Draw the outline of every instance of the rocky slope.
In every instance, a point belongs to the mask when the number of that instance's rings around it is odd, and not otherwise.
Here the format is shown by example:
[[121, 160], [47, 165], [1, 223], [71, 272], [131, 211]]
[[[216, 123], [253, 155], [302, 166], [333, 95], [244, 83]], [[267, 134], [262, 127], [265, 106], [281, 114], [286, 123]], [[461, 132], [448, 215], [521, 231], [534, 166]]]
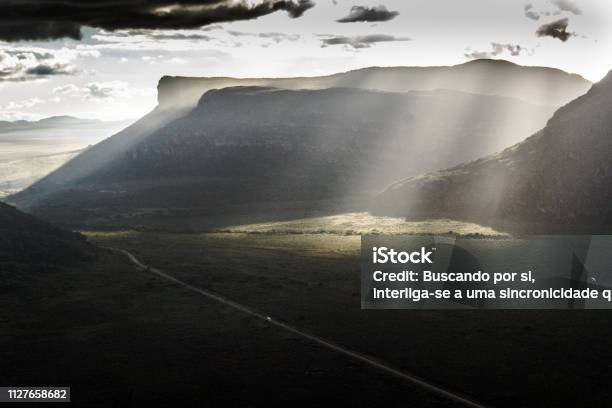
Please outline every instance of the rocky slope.
[[489, 225], [520, 231], [557, 232], [612, 232], [610, 205], [612, 201], [612, 72], [585, 95], [558, 110], [543, 129], [524, 141], [493, 155], [454, 168], [396, 182], [388, 188], [377, 198], [374, 212], [381, 214], [394, 214], [410, 218], [433, 217], [446, 217], [466, 219]]

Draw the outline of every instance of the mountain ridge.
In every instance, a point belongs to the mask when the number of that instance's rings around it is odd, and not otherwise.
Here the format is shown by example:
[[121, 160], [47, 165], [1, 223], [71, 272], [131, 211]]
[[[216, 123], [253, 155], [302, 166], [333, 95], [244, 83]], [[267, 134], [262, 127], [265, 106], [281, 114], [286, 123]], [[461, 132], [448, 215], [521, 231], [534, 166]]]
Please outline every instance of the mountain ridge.
[[68, 126], [84, 126], [100, 124], [101, 125], [105, 125], [117, 123], [126, 123], [131, 120], [108, 121], [104, 121], [96, 119], [81, 118], [69, 115], [55, 115], [32, 121], [25, 120], [7, 121], [0, 121], [0, 131], [5, 130], [13, 131], [28, 128], [41, 128], [41, 129], [53, 127]]
[[372, 209], [375, 214], [398, 215], [412, 219], [447, 217], [457, 218], [518, 231], [604, 233], [610, 232], [612, 225], [609, 203], [612, 199], [612, 70], [603, 80], [593, 86], [589, 92], [557, 110], [543, 129], [525, 140], [498, 153], [447, 169], [395, 182], [379, 195]]
[[[133, 136], [111, 138], [86, 151], [59, 171], [10, 199], [23, 207], [48, 214], [62, 207], [107, 208], [206, 206], [213, 204], [222, 209], [225, 203], [252, 203], [268, 200], [283, 202], [289, 200], [321, 200], [363, 194], [376, 189], [398, 171], [413, 174], [478, 156], [479, 152], [491, 152], [510, 143], [506, 138], [516, 141], [543, 126], [554, 110], [550, 107], [533, 105], [513, 98], [442, 90], [398, 93], [350, 88], [298, 90], [265, 87], [238, 86], [208, 91], [201, 97], [197, 107], [156, 129]], [[412, 155], [411, 160], [405, 160], [404, 154]], [[148, 117], [141, 125], [151, 124]], [[78, 167], [86, 168], [89, 172], [79, 171]], [[437, 117], [449, 117], [441, 122]], [[157, 114], [174, 111], [160, 110]], [[118, 142], [126, 143], [117, 149]]]
[[[394, 122], [398, 119], [388, 115], [397, 109], [388, 101], [406, 98], [414, 98], [426, 102], [420, 110], [412, 107], [413, 115], [403, 119], [411, 134], [424, 140], [431, 134], [463, 135], [471, 129], [475, 131], [476, 139], [490, 133], [492, 137], [482, 139], [472, 145], [489, 148], [496, 141], [502, 141], [508, 135], [501, 136], [488, 132], [498, 125], [506, 129], [520, 127], [509, 135], [516, 142], [541, 127], [558, 105], [585, 92], [592, 85], [587, 81], [554, 69], [521, 67], [515, 64], [496, 61], [478, 61], [451, 67], [428, 68], [424, 67], [399, 67], [400, 75], [388, 75], [389, 68], [374, 69], [374, 76], [363, 76], [358, 70], [324, 77], [302, 78], [258, 79], [253, 84], [247, 80], [224, 77], [210, 78], [180, 78], [165, 76], [160, 81], [158, 95], [160, 102], [155, 109], [127, 128], [84, 152], [47, 177], [8, 199], [26, 210], [54, 204], [55, 197], [61, 197], [74, 188], [80, 189], [101, 174], [118, 174], [110, 164], [127, 156], [141, 157], [152, 152], [139, 151], [139, 146], [154, 140], [156, 133], [178, 121], [183, 121], [184, 130], [172, 130], [171, 134], [186, 131], [191, 140], [169, 137], [174, 142], [171, 146], [157, 141], [160, 150], [171, 163], [174, 158], [168, 153], [189, 155], [189, 142], [199, 145], [212, 121], [217, 135], [227, 135], [227, 128], [234, 128], [244, 141], [253, 136], [245, 130], [248, 116], [251, 124], [259, 127], [259, 141], [267, 131], [279, 143], [276, 148], [285, 149], [297, 146], [296, 142], [282, 139], [296, 131], [289, 126], [294, 122], [299, 123], [302, 135], [313, 137], [306, 129], [326, 123], [342, 129], [339, 134], [349, 135], [360, 130], [355, 124], [367, 119], [373, 124], [380, 120], [375, 116], [381, 115]], [[208, 115], [206, 124], [190, 115], [198, 108], [198, 102], [215, 94], [230, 98], [232, 91], [226, 89], [246, 85], [298, 91], [317, 90], [321, 97], [346, 93], [346, 89], [360, 90], [371, 100], [378, 98], [388, 99], [382, 106], [362, 104], [359, 98], [344, 98], [341, 103], [344, 115], [353, 115], [355, 123], [328, 116], [321, 124], [317, 118], [321, 115], [318, 103], [308, 103], [311, 121], [305, 123], [291, 107], [292, 94], [275, 91], [275, 96], [286, 95], [288, 102], [260, 112], [261, 117], [253, 117], [251, 108], [243, 105], [240, 97], [216, 110], [215, 116]], [[437, 157], [433, 151], [415, 156], [414, 161], [420, 163], [429, 155], [432, 167], [435, 162], [441, 167], [474, 158], [463, 155], [467, 150], [462, 148], [455, 161], [449, 162], [446, 153]], [[515, 98], [524, 91], [529, 96], [535, 88], [537, 97], [544, 95], [550, 98], [545, 105], [524, 102], [527, 98]], [[159, 174], [159, 169], [164, 167], [163, 160], [152, 170], [160, 180], [167, 176], [171, 179], [173, 173]], [[351, 113], [350, 104], [361, 103], [361, 117]], [[100, 191], [124, 191], [124, 188], [101, 186]], [[500, 109], [496, 114], [482, 101], [490, 101]], [[176, 168], [185, 167], [190, 160], [171, 164]], [[481, 112], [486, 109], [494, 116], [482, 118]], [[224, 165], [213, 158], [219, 172], [224, 169]], [[471, 121], [487, 125], [479, 131]], [[334, 146], [334, 142], [320, 140], [324, 146]], [[499, 94], [483, 94], [479, 92], [500, 90]], [[474, 153], [485, 154], [494, 150], [474, 150]], [[451, 121], [439, 121], [438, 117], [452, 117]], [[256, 111], [262, 104], [251, 100]], [[231, 148], [245, 150], [246, 143]], [[362, 130], [375, 134], [374, 130], [366, 126]], [[261, 118], [266, 118], [266, 130], [261, 125]], [[500, 116], [500, 112], [515, 112], [511, 115]], [[440, 90], [444, 85], [450, 85], [451, 90]], [[422, 171], [433, 170], [431, 167], [419, 167]], [[294, 118], [289, 121], [281, 120], [288, 115]], [[308, 148], [302, 145], [303, 153], [297, 156], [303, 156]], [[380, 121], [381, 130], [389, 125]], [[196, 168], [202, 164], [196, 161], [191, 165]], [[526, 127], [538, 125], [526, 133]], [[155, 194], [151, 198], [155, 201], [161, 194]], [[426, 75], [412, 75], [417, 71]], [[332, 112], [338, 106], [329, 106]], [[323, 135], [332, 128], [325, 128]], [[222, 148], [213, 145], [212, 150]], [[448, 138], [447, 143], [456, 143]], [[388, 153], [396, 156], [395, 150]], [[449, 123], [458, 127], [454, 130]], [[363, 160], [371, 161], [366, 155]], [[329, 160], [337, 160], [330, 155]]]

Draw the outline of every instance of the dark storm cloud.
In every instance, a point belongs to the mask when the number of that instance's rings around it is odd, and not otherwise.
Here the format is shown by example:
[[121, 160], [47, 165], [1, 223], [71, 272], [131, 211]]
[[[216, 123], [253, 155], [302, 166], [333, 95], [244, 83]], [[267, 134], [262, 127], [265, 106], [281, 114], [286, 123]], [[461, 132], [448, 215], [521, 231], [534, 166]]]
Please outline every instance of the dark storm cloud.
[[21, 50], [9, 49], [0, 49], [0, 82], [17, 82], [40, 79], [47, 77], [58, 75], [71, 75], [77, 72], [76, 68], [69, 61], [77, 56], [73, 55], [55, 55], [51, 53], [25, 49]]
[[310, 0], [300, 0], [297, 2], [289, 1], [281, 2], [286, 4], [282, 8], [287, 11], [290, 17], [295, 18], [301, 17], [305, 11], [315, 6], [314, 2]]
[[37, 76], [41, 77], [41, 76], [64, 75], [70, 74], [74, 71], [69, 65], [65, 64], [60, 64], [50, 65], [43, 64], [27, 69], [25, 72], [26, 75]]
[[388, 21], [400, 14], [396, 11], [389, 11], [385, 6], [381, 5], [379, 6], [370, 8], [361, 6], [353, 6], [350, 11], [349, 15], [336, 21], [341, 23], [360, 22], [381, 22]]
[[393, 37], [395, 36], [380, 34], [373, 34], [375, 35], [356, 36], [354, 37], [338, 36], [322, 39], [322, 47], [334, 45], [344, 45], [352, 47], [356, 49], [363, 48], [367, 48], [371, 46], [371, 44], [382, 42], [411, 41], [409, 38]]
[[31, 40], [49, 40], [63, 38], [81, 39], [80, 28], [86, 25], [110, 31], [134, 29], [185, 29], [196, 28], [215, 23], [253, 19], [279, 11], [286, 11], [291, 18], [296, 18], [315, 5], [312, 0], [264, 0], [254, 3], [244, 0], [64, 0], [3, 0], [0, 16], [0, 40], [8, 41]]
[[553, 4], [563, 11], [567, 11], [573, 13], [573, 14], [578, 15], [582, 14], [582, 10], [571, 0], [552, 0], [552, 4]]
[[504, 44], [493, 42], [491, 43], [492, 51], [475, 51], [463, 54], [465, 57], [473, 59], [486, 59], [495, 57], [501, 55], [504, 51], [508, 51], [511, 56], [517, 56], [521, 54], [521, 52], [525, 50], [521, 45], [517, 44]]
[[40, 64], [28, 68], [18, 65], [10, 67], [4, 67], [0, 66], [0, 82], [6, 81], [9, 82], [19, 82], [45, 78], [46, 77], [58, 75], [70, 75], [75, 73], [75, 68], [69, 64]]
[[533, 5], [531, 4], [526, 4], [524, 7], [524, 12], [525, 16], [533, 20], [537, 20], [536, 21], [540, 19], [540, 15], [539, 13], [534, 11], [533, 9]]
[[560, 40], [565, 42], [571, 37], [577, 35], [572, 32], [568, 32], [567, 29], [569, 22], [568, 18], [564, 18], [559, 20], [540, 26], [536, 32], [537, 37], [544, 37], [549, 36]]

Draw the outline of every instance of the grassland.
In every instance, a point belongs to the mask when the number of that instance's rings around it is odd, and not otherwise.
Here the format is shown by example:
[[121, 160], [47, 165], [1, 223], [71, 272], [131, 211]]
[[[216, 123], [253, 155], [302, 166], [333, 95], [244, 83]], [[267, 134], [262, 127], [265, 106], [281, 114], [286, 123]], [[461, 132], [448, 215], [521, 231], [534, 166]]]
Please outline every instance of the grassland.
[[[473, 397], [492, 406], [601, 406], [607, 403], [601, 389], [607, 386], [607, 368], [610, 355], [607, 339], [612, 333], [608, 311], [580, 311], [566, 312], [544, 311], [378, 311], [360, 310], [359, 281], [359, 236], [334, 234], [291, 234], [215, 233], [188, 234], [123, 231], [123, 232], [88, 232], [91, 241], [99, 244], [128, 249], [145, 261], [191, 284], [214, 291], [355, 350], [366, 353], [435, 382]], [[254, 353], [262, 352], [247, 334], [245, 339], [218, 337], [216, 343], [229, 341], [252, 349]], [[399, 396], [390, 405], [415, 405]], [[350, 380], [352, 370], [338, 368]], [[193, 321], [201, 321], [196, 314]]]
[[417, 221], [405, 221], [404, 219], [395, 217], [375, 216], [365, 212], [352, 212], [342, 214], [296, 219], [292, 220], [231, 226], [220, 231], [223, 232], [237, 232], [271, 234], [330, 234], [351, 235], [374, 234], [451, 234], [466, 235], [475, 234], [489, 236], [502, 234], [490, 228], [471, 223], [445, 219]]
[[[443, 400], [403, 382], [371, 370], [262, 322], [220, 305], [133, 268], [122, 255], [100, 251], [96, 260], [62, 267], [19, 268], [3, 265], [0, 275], [0, 353], [2, 363], [0, 385], [69, 385], [72, 390], [72, 407], [115, 407], [148, 406], [153, 407], [246, 406], [257, 407], [307, 405], [318, 406], [324, 401], [335, 406], [428, 406], [432, 404], [451, 407]], [[100, 242], [110, 243], [110, 235]]]
[[[85, 233], [94, 245], [127, 249], [145, 262], [195, 286], [214, 291], [302, 329], [371, 356], [492, 406], [605, 406], [610, 354], [607, 340], [612, 334], [609, 311], [377, 311], [360, 309], [359, 255], [361, 233], [428, 233], [470, 235], [479, 240], [510, 240], [514, 238], [473, 224], [444, 220], [413, 222], [356, 212], [310, 216], [291, 221], [229, 223], [223, 228], [210, 228], [207, 232], [187, 233], [141, 230], [89, 231]], [[4, 264], [0, 276], [0, 317], [0, 354], [8, 370], [0, 370], [0, 384], [60, 384], [72, 386], [74, 405], [91, 407], [120, 406], [264, 406], [301, 404], [348, 406], [452, 406], [430, 393], [349, 360], [156, 277], [146, 271], [137, 271], [120, 255], [99, 250], [96, 259], [62, 267], [13, 268]], [[158, 212], [141, 210], [143, 215], [155, 220]], [[189, 212], [184, 220], [186, 229], [197, 229], [187, 222], [194, 214]], [[170, 215], [158, 224], [161, 228], [171, 220]]]

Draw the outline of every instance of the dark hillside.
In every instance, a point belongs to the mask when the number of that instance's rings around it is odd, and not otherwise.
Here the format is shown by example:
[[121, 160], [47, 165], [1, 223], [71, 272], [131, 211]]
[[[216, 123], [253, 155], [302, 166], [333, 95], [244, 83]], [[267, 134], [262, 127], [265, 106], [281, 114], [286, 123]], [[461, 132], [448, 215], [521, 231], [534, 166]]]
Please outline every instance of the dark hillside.
[[376, 213], [401, 215], [409, 218], [432, 217], [446, 217], [461, 218], [521, 231], [547, 231], [610, 232], [612, 228], [611, 208], [612, 196], [612, 72], [586, 94], [558, 110], [545, 128], [523, 142], [490, 156], [446, 170], [396, 182], [377, 198]]
[[6, 269], [12, 263], [32, 265], [39, 264], [58, 264], [89, 259], [94, 256], [94, 247], [87, 243], [84, 237], [79, 234], [65, 231], [55, 227], [48, 223], [37, 219], [33, 216], [25, 214], [6, 204], [0, 203], [0, 269]]

